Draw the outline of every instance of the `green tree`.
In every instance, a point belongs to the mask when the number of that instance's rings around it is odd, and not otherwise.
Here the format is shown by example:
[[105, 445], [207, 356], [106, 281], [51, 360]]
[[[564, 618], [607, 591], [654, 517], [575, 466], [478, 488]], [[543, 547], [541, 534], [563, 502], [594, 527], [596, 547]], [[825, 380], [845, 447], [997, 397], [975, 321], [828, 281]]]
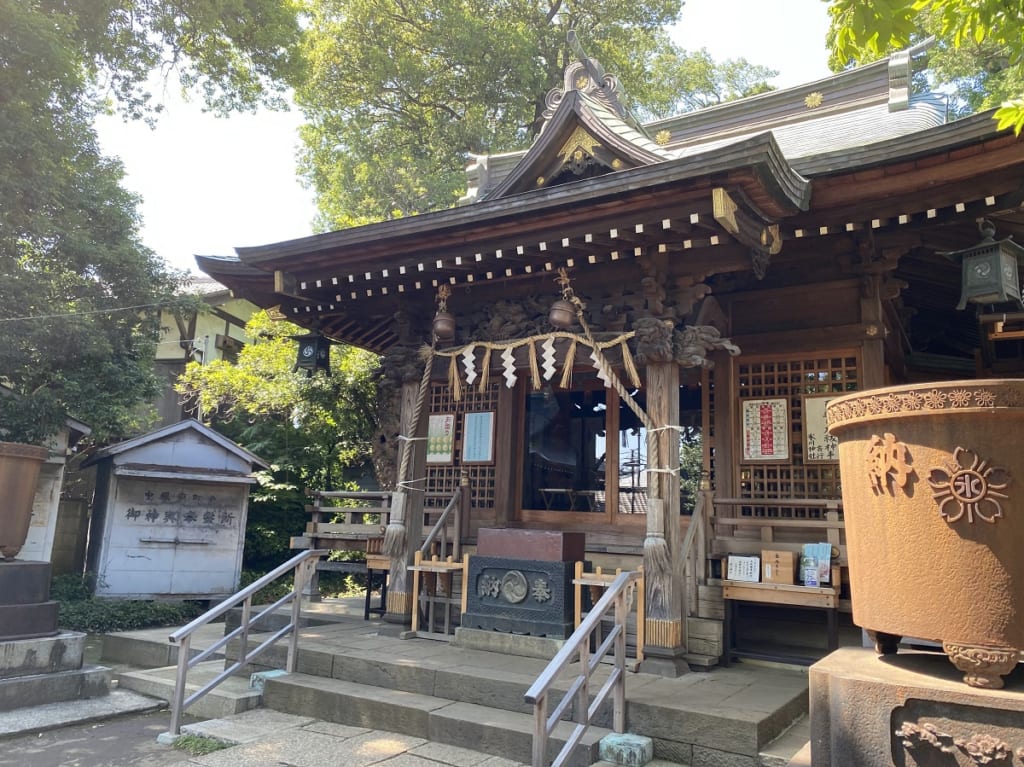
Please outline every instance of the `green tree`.
[[332, 347], [330, 375], [319, 372], [312, 376], [295, 368], [296, 345], [292, 337], [303, 332], [298, 326], [271, 320], [265, 312], [257, 312], [246, 326], [247, 334], [256, 341], [242, 348], [235, 364], [220, 359], [204, 365], [190, 362], [175, 388], [203, 419], [271, 464], [273, 470], [259, 474], [259, 486], [252, 499], [246, 533], [245, 566], [261, 570], [282, 562], [289, 552], [289, 536], [301, 534], [306, 520], [304, 488], [340, 489], [369, 473], [370, 441], [376, 430], [376, 372], [379, 359], [371, 353], [341, 345]]
[[939, 43], [931, 64], [938, 85], [951, 84], [957, 88], [953, 99], [954, 115], [999, 106], [994, 115], [1000, 128], [1013, 127], [1018, 135], [1024, 127], [1024, 4], [1016, 0], [831, 0], [830, 43], [834, 48], [833, 67], [840, 68], [848, 63], [871, 61], [928, 35], [934, 35]]
[[209, 107], [220, 111], [279, 103], [284, 80], [297, 72], [299, 28], [295, 7], [284, 0], [231, 0], [127, 2], [107, 0], [73, 3], [0, 0], [0, 323], [5, 342], [0, 349], [0, 381], [20, 397], [0, 397], [0, 431], [6, 439], [36, 443], [56, 430], [68, 413], [86, 421], [101, 442], [141, 429], [139, 406], [159, 390], [151, 366], [158, 329], [158, 305], [171, 301], [178, 279], [139, 239], [138, 199], [122, 188], [123, 167], [101, 154], [91, 122], [111, 99], [128, 118], [154, 114], [160, 109], [146, 89], [152, 71], [177, 72], [183, 84], [202, 93]]
[[[653, 117], [761, 90], [773, 72], [733, 61], [730, 71], [715, 71], [705, 51], [690, 56], [672, 44], [665, 26], [679, 19], [681, 0], [320, 0], [313, 8], [305, 44], [310, 76], [297, 88], [297, 100], [307, 118], [300, 170], [318, 193], [321, 228], [330, 229], [452, 206], [463, 189], [467, 153], [493, 153], [524, 148], [540, 127], [546, 92], [561, 83], [564, 66], [575, 57], [567, 42], [567, 31], [575, 29], [587, 52], [620, 79], [636, 113]], [[680, 97], [680, 90], [694, 91], [693, 101]]]

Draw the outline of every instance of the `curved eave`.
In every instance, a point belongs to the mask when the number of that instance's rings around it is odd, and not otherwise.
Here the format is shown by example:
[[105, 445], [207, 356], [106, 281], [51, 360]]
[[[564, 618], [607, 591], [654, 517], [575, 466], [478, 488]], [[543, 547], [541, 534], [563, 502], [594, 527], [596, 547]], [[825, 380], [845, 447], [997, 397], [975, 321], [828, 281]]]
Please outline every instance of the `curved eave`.
[[278, 299], [274, 289], [274, 273], [245, 264], [236, 257], [228, 257], [196, 255], [194, 257], [200, 270], [228, 288], [234, 296], [245, 298], [257, 305], [266, 308], [274, 305]]
[[[328, 266], [341, 269], [380, 268], [383, 260], [399, 252], [414, 252], [429, 247], [450, 247], [486, 239], [492, 226], [527, 220], [540, 215], [582, 211], [601, 201], [666, 190], [669, 186], [681, 189], [726, 186], [739, 188], [767, 219], [780, 219], [806, 209], [810, 195], [810, 183], [787, 162], [770, 132], [703, 153], [603, 175], [599, 177], [406, 218], [372, 224], [274, 244], [235, 249], [242, 264], [267, 273], [279, 270], [296, 272]], [[243, 279], [252, 273], [240, 271], [238, 278]]]

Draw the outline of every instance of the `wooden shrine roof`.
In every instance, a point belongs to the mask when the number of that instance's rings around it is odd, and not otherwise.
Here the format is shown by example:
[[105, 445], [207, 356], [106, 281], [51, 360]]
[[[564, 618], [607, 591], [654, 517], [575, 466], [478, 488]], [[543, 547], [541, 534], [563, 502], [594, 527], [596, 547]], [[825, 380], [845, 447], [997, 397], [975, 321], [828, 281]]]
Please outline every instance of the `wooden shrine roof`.
[[[238, 248], [235, 258], [196, 257], [201, 270], [263, 307], [278, 307], [286, 318], [348, 343], [382, 353], [398, 340], [392, 318], [401, 306], [415, 304], [430, 312], [438, 284], [493, 289], [551, 291], [550, 273], [565, 265], [582, 274], [597, 268], [614, 271], [639, 254], [670, 253], [677, 272], [689, 272], [698, 281], [712, 274], [750, 269], [751, 248], [777, 251], [773, 259], [828, 257], [822, 238], [858, 232], [894, 247], [952, 250], [977, 243], [977, 216], [996, 217], [999, 236], [1024, 235], [1021, 207], [1024, 147], [1010, 132], [997, 133], [990, 113], [940, 125], [934, 99], [907, 97], [905, 107], [890, 112], [891, 65], [885, 61], [789, 91], [770, 93], [650, 126], [642, 126], [593, 89], [563, 92], [535, 146], [525, 153], [477, 159], [476, 201], [456, 208], [256, 247]], [[613, 164], [605, 174], [538, 189], [538, 181], [558, 169], [579, 130], [588, 135], [595, 160]], [[794, 99], [804, 93], [825, 92], [821, 107], [797, 109]], [[652, 129], [672, 134], [665, 144], [652, 139]]]

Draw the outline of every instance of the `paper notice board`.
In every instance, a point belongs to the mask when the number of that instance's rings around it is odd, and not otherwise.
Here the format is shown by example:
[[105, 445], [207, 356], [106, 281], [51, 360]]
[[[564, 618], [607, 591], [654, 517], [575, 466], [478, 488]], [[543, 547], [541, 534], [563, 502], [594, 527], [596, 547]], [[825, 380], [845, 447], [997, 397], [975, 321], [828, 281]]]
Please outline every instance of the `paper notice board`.
[[743, 461], [781, 461], [789, 459], [789, 438], [790, 428], [786, 398], [777, 398], [765, 399], [743, 399], [741, 417], [743, 453], [742, 457]]

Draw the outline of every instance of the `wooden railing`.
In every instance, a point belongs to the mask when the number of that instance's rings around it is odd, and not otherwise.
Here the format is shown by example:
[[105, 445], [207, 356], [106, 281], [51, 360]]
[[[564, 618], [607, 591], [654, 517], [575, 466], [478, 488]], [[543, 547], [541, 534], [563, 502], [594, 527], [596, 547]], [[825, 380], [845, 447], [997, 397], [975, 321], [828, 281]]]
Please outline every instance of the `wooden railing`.
[[[413, 593], [412, 632], [420, 637], [450, 641], [454, 632], [456, 609], [460, 615], [466, 611], [466, 581], [468, 570], [468, 556], [461, 557], [461, 533], [464, 508], [468, 514], [469, 490], [468, 481], [464, 481], [455, 491], [427, 534], [420, 549], [414, 553], [414, 562], [408, 569], [413, 579]], [[421, 629], [420, 616], [421, 609], [425, 619]], [[449, 523], [452, 530], [449, 543]]]
[[[453, 560], [459, 560], [461, 556], [461, 537], [463, 514], [468, 513], [469, 505], [469, 493], [468, 476], [464, 474], [462, 482], [452, 495], [446, 506], [436, 520], [426, 536], [420, 550], [423, 557], [429, 559], [432, 553], [442, 560], [450, 556]], [[449, 519], [451, 516], [451, 541], [448, 540]], [[437, 542], [439, 551], [431, 552], [431, 547]], [[425, 516], [432, 515], [432, 510], [424, 509]]]
[[[206, 695], [226, 679], [255, 659], [285, 636], [290, 636], [285, 669], [290, 673], [295, 671], [302, 593], [313, 574], [318, 560], [328, 552], [324, 550], [305, 550], [170, 635], [168, 640], [179, 647], [175, 688], [171, 702], [170, 733], [176, 736], [180, 734], [182, 714], [186, 708]], [[236, 637], [240, 639], [237, 661], [226, 665], [223, 671], [191, 695], [185, 696], [188, 672], [198, 664], [210, 657]], [[195, 631], [220, 617], [240, 603], [243, 607], [239, 627], [220, 638], [217, 642], [190, 658], [191, 639]], [[291, 617], [289, 623], [275, 632], [252, 651], [248, 650], [249, 635], [256, 621], [291, 603]], [[292, 591], [252, 616], [252, 600], [255, 594], [278, 579], [291, 573], [294, 574]]]
[[[621, 568], [612, 573], [605, 573], [599, 565], [593, 572], [586, 572], [584, 568], [586, 563], [578, 560], [575, 564], [573, 581], [574, 589], [574, 629], [579, 627], [588, 611], [584, 611], [584, 588], [586, 587], [591, 603], [597, 602], [604, 590], [612, 584], [617, 576], [623, 572]], [[634, 672], [643, 660], [644, 635], [646, 619], [645, 588], [642, 564], [636, 569], [639, 576], [636, 586], [635, 613], [635, 659], [627, 659], [633, 661]], [[599, 627], [597, 637], [601, 636]]]
[[[559, 767], [566, 762], [582, 738], [603, 703], [611, 694], [613, 705], [612, 730], [621, 734], [625, 729], [625, 683], [626, 633], [630, 594], [640, 578], [640, 573], [631, 571], [619, 574], [606, 590], [604, 594], [525, 694], [525, 701], [534, 706], [534, 726], [532, 756], [532, 767], [545, 767], [549, 739], [565, 713], [573, 706], [573, 720], [577, 724], [550, 767]], [[574, 662], [578, 655], [581, 671], [569, 686], [560, 701], [549, 711], [549, 695], [553, 686], [567, 666]], [[611, 649], [613, 656], [613, 666], [608, 678], [590, 702], [590, 676]], [[591, 636], [600, 629], [602, 621], [608, 613], [614, 613], [614, 624], [594, 653], [590, 652]]]
[[[715, 497], [713, 501], [715, 509], [714, 523], [715, 533], [711, 554], [715, 557], [731, 554], [758, 554], [761, 549], [780, 549], [800, 551], [804, 542], [827, 542], [833, 545], [839, 553], [839, 564], [846, 565], [845, 525], [841, 515], [842, 501], [834, 499], [779, 498], [775, 499]], [[735, 513], [744, 506], [756, 509], [802, 511], [808, 516], [790, 516], [746, 515]]]

